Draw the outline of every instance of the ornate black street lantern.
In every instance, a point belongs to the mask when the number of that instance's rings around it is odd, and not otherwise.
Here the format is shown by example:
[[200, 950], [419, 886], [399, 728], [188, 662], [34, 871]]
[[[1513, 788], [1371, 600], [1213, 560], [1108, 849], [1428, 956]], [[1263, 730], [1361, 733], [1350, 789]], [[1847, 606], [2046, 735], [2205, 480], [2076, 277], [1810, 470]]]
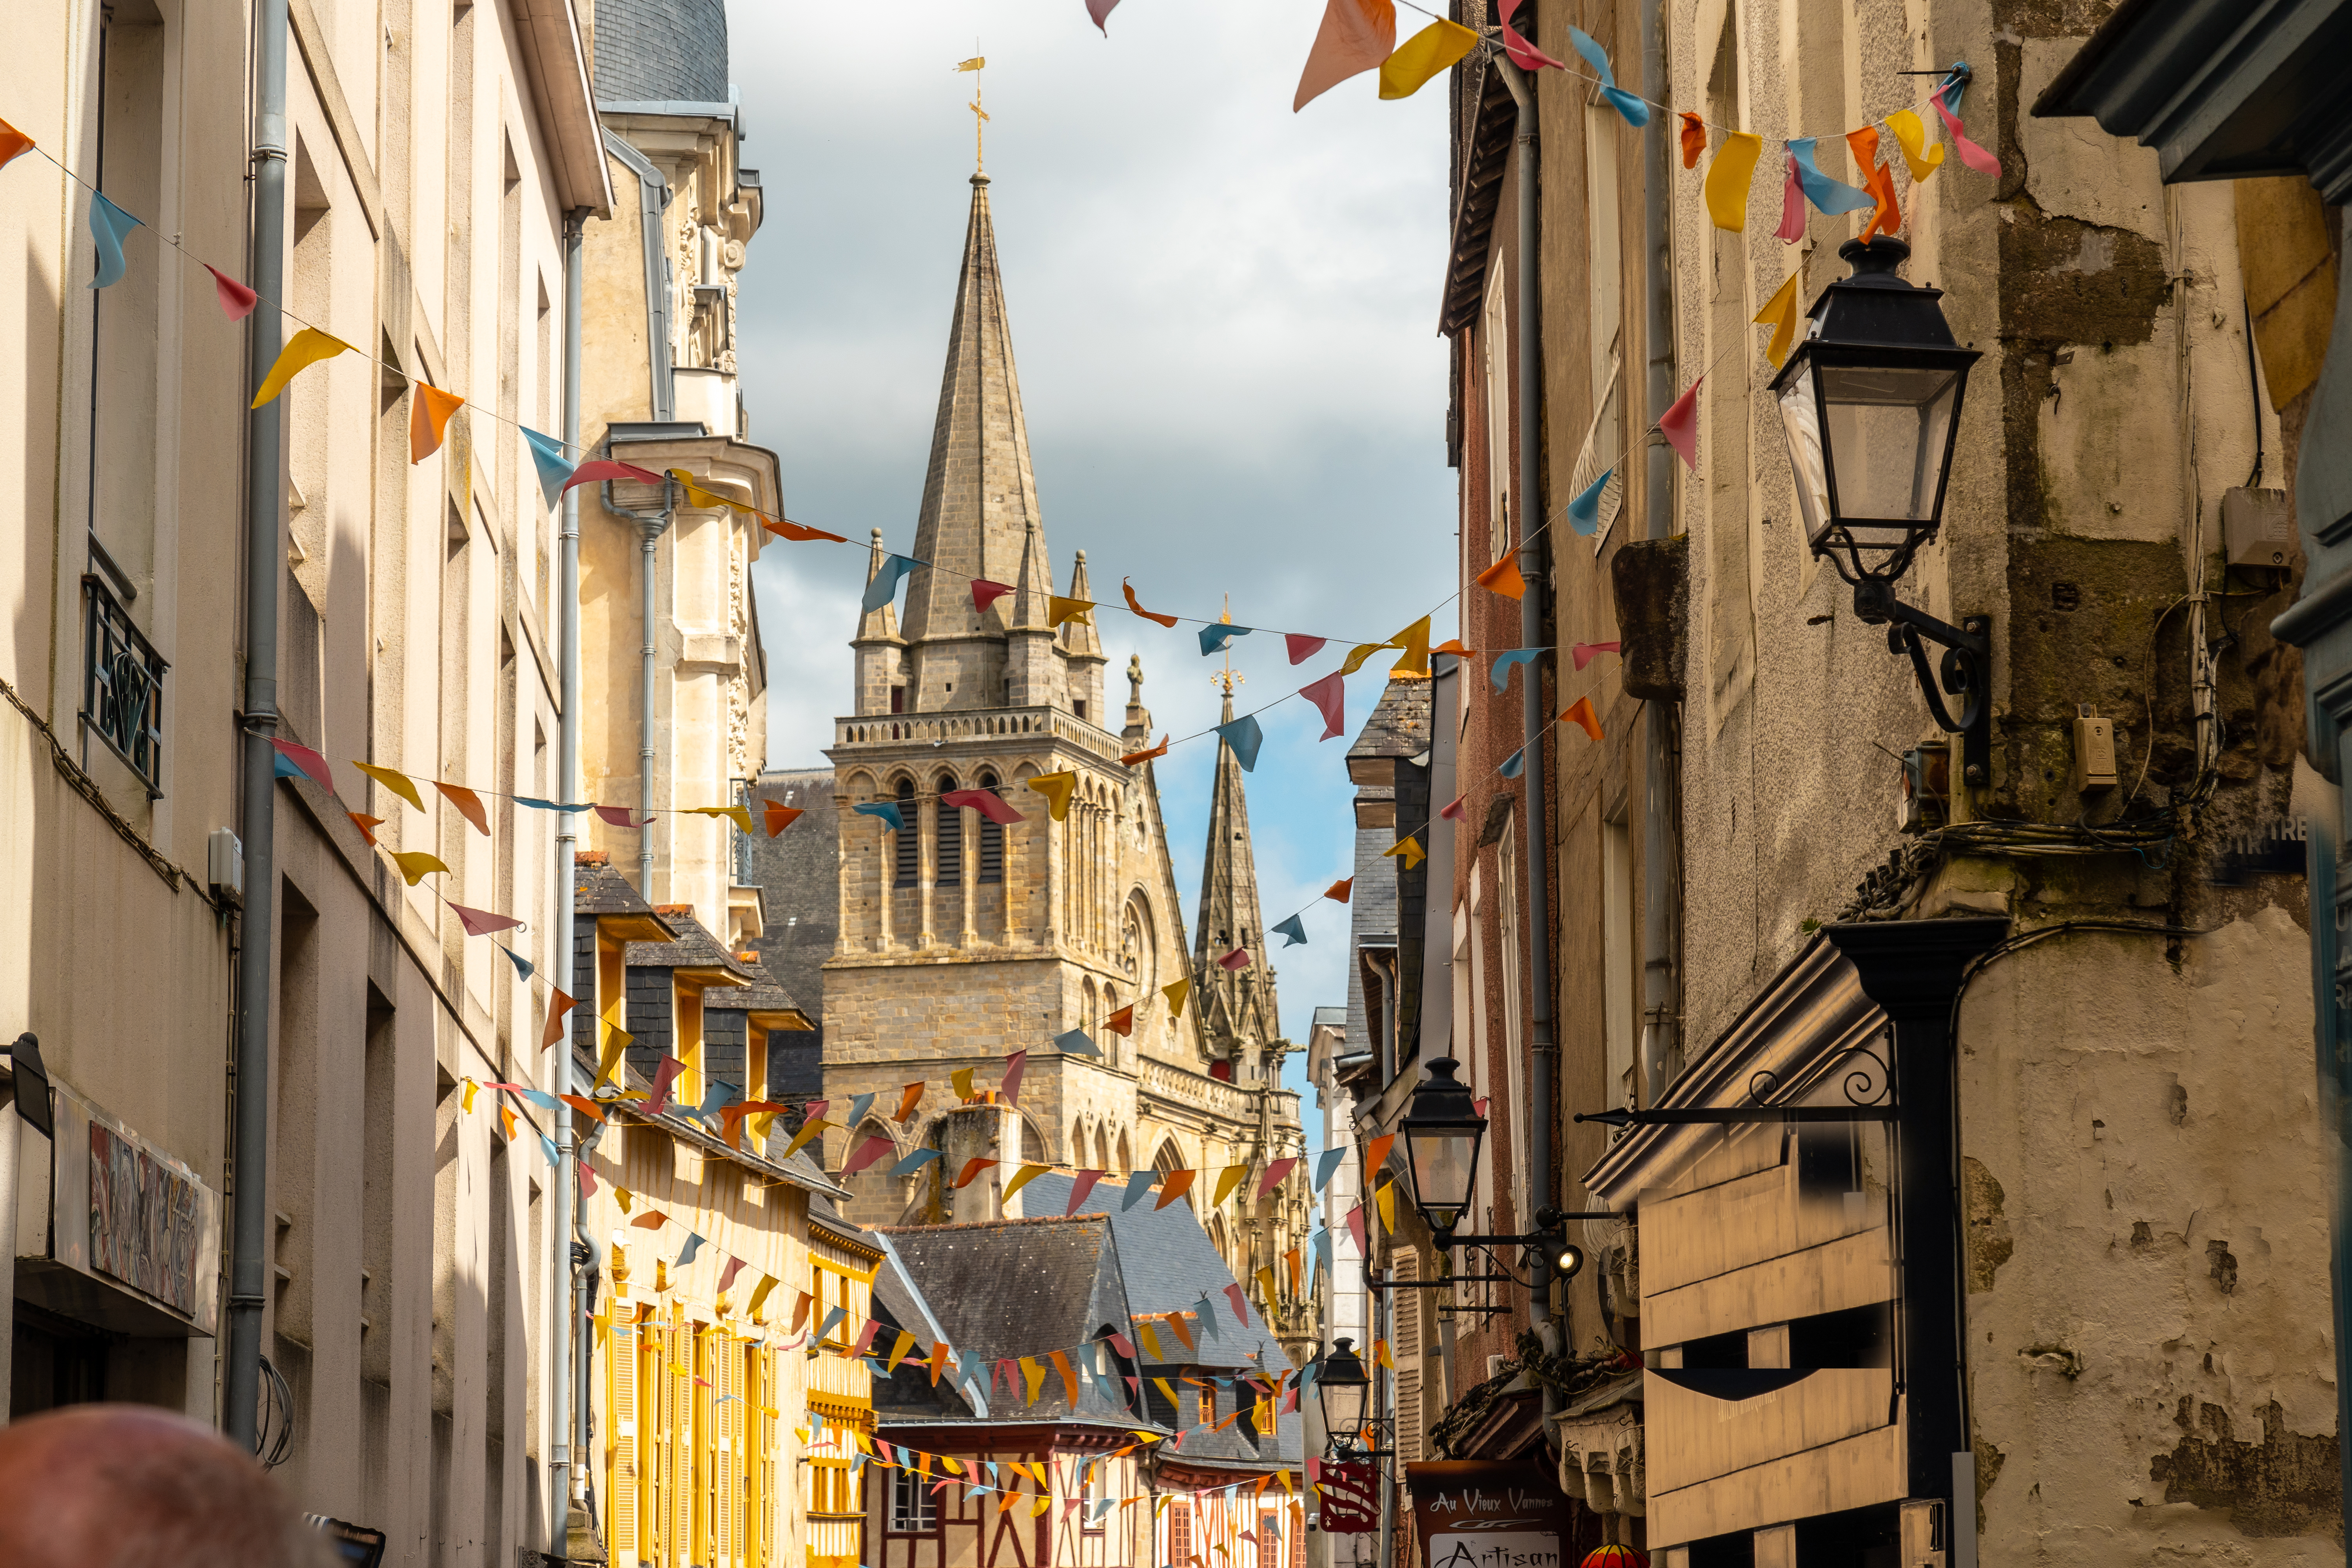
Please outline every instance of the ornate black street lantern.
[[[1969, 372], [1980, 353], [1958, 346], [1937, 302], [1941, 290], [1911, 285], [1895, 271], [1911, 252], [1903, 241], [1881, 237], [1840, 247], [1853, 276], [1831, 283], [1811, 310], [1811, 325], [1769, 384], [1779, 405], [1808, 544], [1853, 587], [1855, 614], [1867, 624], [1890, 625], [1890, 648], [1909, 655], [1931, 710], [1945, 730], [1965, 735], [1964, 778], [1972, 785], [1990, 782], [1989, 619], [1971, 616], [1956, 628], [1900, 603], [1895, 589], [1921, 544], [1933, 539], [1939, 526]], [[1946, 648], [1938, 676], [1931, 676], [1920, 641], [1922, 636]], [[1960, 718], [1952, 719], [1942, 694], [1966, 697]]]
[[1323, 1357], [1316, 1384], [1328, 1444], [1334, 1455], [1355, 1452], [1357, 1436], [1365, 1425], [1370, 1384], [1366, 1367], [1349, 1337], [1339, 1337]]
[[1478, 1114], [1470, 1090], [1455, 1078], [1457, 1063], [1450, 1058], [1430, 1061], [1424, 1079], [1414, 1090], [1410, 1111], [1402, 1123], [1416, 1207], [1443, 1248], [1470, 1206], [1479, 1152], [1487, 1121]]

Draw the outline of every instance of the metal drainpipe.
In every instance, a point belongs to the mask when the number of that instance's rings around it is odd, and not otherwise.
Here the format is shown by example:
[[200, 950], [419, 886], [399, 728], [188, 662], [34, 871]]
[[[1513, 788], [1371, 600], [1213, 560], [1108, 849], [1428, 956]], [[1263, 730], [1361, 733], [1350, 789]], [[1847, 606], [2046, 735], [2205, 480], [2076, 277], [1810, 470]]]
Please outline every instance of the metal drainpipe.
[[[569, 1556], [568, 1504], [582, 1494], [579, 1479], [572, 1469], [574, 1353], [589, 1342], [577, 1326], [588, 1305], [580, 1300], [581, 1273], [569, 1265], [573, 1244], [585, 1241], [573, 1168], [560, 1164], [551, 1267], [572, 1289], [550, 1292], [554, 1301], [549, 1379], [551, 1397], [552, 1510], [562, 1555]], [[575, 488], [562, 494], [559, 552], [559, 774], [551, 794], [569, 804], [577, 793], [580, 700], [580, 643], [578, 616], [578, 494]], [[562, 437], [568, 457], [580, 457], [580, 366], [583, 297], [581, 268], [585, 208], [566, 214]], [[559, 812], [554, 859], [551, 985], [567, 996], [575, 994], [572, 940], [573, 859], [578, 838], [572, 812]], [[560, 1100], [554, 1114], [556, 1143], [567, 1161], [577, 1161], [572, 1108]], [[581, 1093], [568, 1040], [561, 1040], [553, 1073], [565, 1093]]]
[[[635, 512], [614, 504], [610, 480], [602, 485], [606, 510], [637, 522], [641, 530], [641, 616], [645, 634], [641, 650], [641, 716], [640, 721], [641, 817], [654, 816], [654, 773], [656, 757], [653, 709], [657, 673], [656, 665], [657, 645], [654, 626], [656, 608], [656, 543], [671, 523], [676, 504], [677, 482], [664, 478], [662, 509], [656, 512]], [[651, 884], [653, 847], [649, 821], [636, 831], [641, 835], [638, 859], [640, 896], [653, 902]]]
[[[1381, 1465], [1381, 1487], [1379, 1508], [1379, 1552], [1376, 1568], [1393, 1568], [1397, 1500], [1397, 1465]], [[1365, 1270], [1369, 1295], [1372, 1298], [1373, 1319], [1378, 1327], [1377, 1338], [1383, 1341], [1393, 1337], [1392, 1289], [1371, 1289], [1372, 1277], [1368, 1262]], [[1397, 1371], [1392, 1367], [1381, 1370], [1381, 1405], [1385, 1406], [1391, 1418], [1390, 1448], [1396, 1449], [1402, 1425], [1397, 1404]], [[1383, 1282], [1393, 1281], [1393, 1268], [1382, 1269], [1381, 1278]]]
[[[275, 908], [274, 814], [278, 584], [286, 566], [280, 540], [282, 400], [274, 399], [247, 416], [244, 715], [245, 752], [241, 821], [247, 886], [240, 936], [233, 1142], [235, 1184], [228, 1338], [221, 1425], [229, 1439], [249, 1453], [257, 1449], [260, 1337], [268, 1267], [268, 1059]], [[257, 387], [282, 348], [287, 147], [286, 113], [288, 0], [255, 0], [251, 285], [265, 305], [249, 316], [248, 357], [251, 380]]]
[[[1669, 804], [1674, 774], [1669, 715], [1654, 700], [1644, 704], [1643, 879], [1643, 948], [1644, 1040], [1643, 1052], [1643, 1100], [1653, 1104], [1664, 1089], [1678, 1035], [1669, 863], [1674, 851]], [[1654, 115], [1644, 133], [1644, 240], [1646, 268], [1646, 400], [1654, 418], [1665, 412], [1675, 399], [1675, 350], [1672, 318], [1671, 191], [1665, 116]], [[1664, 540], [1674, 533], [1674, 453], [1662, 440], [1648, 445], [1645, 488], [1648, 540]], [[1663, 102], [1667, 96], [1664, 31], [1665, 0], [1654, 0], [1642, 14], [1643, 85], [1647, 96]]]
[[[1517, 510], [1523, 578], [1521, 647], [1546, 647], [1544, 624], [1545, 547], [1541, 536], [1541, 374], [1538, 309], [1539, 254], [1537, 176], [1537, 110], [1531, 85], [1508, 58], [1496, 60], [1516, 105], [1516, 202], [1518, 471]], [[1530, 1105], [1527, 1109], [1531, 1195], [1537, 1207], [1556, 1206], [1550, 1150], [1557, 1049], [1553, 1036], [1548, 875], [1548, 817], [1541, 742], [1549, 729], [1541, 680], [1531, 665], [1522, 681], [1524, 745], [1538, 754], [1526, 760], [1524, 777], [1531, 1034]], [[1530, 1277], [1529, 1321], [1555, 1353], [1559, 1347], [1551, 1317], [1549, 1259], [1539, 1257]], [[1515, 1215], [1517, 1225], [1531, 1226], [1532, 1215]]]

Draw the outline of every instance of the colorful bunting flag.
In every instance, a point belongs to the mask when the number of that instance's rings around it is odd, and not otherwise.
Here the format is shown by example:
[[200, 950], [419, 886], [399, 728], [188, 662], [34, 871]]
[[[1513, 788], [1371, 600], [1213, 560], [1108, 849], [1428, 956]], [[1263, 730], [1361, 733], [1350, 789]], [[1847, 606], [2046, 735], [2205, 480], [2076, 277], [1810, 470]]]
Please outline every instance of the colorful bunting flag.
[[1000, 1195], [1001, 1200], [1008, 1200], [1022, 1188], [1051, 1168], [1044, 1163], [1028, 1163], [1021, 1166], [1010, 1182], [1006, 1184]]
[[1409, 837], [1392, 846], [1391, 849], [1382, 852], [1382, 858], [1402, 857], [1405, 863], [1404, 868], [1409, 871], [1418, 866], [1422, 859], [1425, 858], [1425, 853], [1414, 837]]
[[463, 406], [466, 399], [421, 382], [412, 382], [413, 394], [410, 429], [411, 463], [415, 465], [439, 449], [444, 442], [448, 425], [457, 409]]
[[1893, 111], [1886, 116], [1886, 122], [1894, 132], [1914, 184], [1922, 182], [1942, 165], [1946, 151], [1940, 142], [1932, 142], [1917, 113], [1908, 110]]
[[1008, 1056], [1004, 1075], [1000, 1084], [999, 1092], [1007, 1102], [1016, 1101], [1020, 1084], [1025, 1068], [1026, 1048]]
[[1477, 47], [1478, 35], [1473, 30], [1440, 17], [1406, 40], [1380, 67], [1379, 95], [1383, 100], [1410, 97], [1434, 76], [1456, 65]]
[[1601, 81], [1600, 93], [1616, 108], [1630, 126], [1639, 129], [1647, 125], [1650, 116], [1649, 105], [1637, 95], [1617, 87], [1607, 55], [1595, 39], [1580, 29], [1570, 25], [1570, 31], [1572, 45], [1593, 68]]
[[1236, 972], [1248, 966], [1250, 960], [1246, 947], [1237, 947], [1216, 959], [1217, 965], [1230, 972]]
[[1478, 585], [1499, 595], [1516, 600], [1522, 598], [1525, 591], [1525, 582], [1514, 552], [1507, 554], [1477, 576], [1475, 580]]
[[1099, 1059], [1102, 1054], [1092, 1039], [1082, 1028], [1072, 1028], [1055, 1037], [1053, 1044], [1057, 1050], [1068, 1055], [1090, 1057]]
[[697, 815], [713, 817], [722, 817], [734, 821], [744, 834], [751, 835], [754, 830], [749, 808], [742, 805], [716, 805], [688, 808], [684, 808], [682, 815]]
[[1599, 742], [1603, 739], [1601, 727], [1591, 699], [1587, 697], [1579, 699], [1560, 714], [1561, 722], [1575, 724], [1583, 729], [1592, 741]]
[[1567, 69], [1566, 65], [1538, 47], [1511, 26], [1511, 19], [1521, 0], [1502, 0], [1497, 17], [1507, 54], [1521, 69], [1530, 72], [1542, 68]]
[[352, 350], [351, 345], [320, 331], [303, 327], [289, 341], [266, 375], [250, 406], [257, 409], [277, 397], [294, 375], [310, 365]]
[[655, 819], [650, 814], [641, 818], [635, 816], [630, 807], [594, 805], [593, 810], [599, 819], [613, 826], [634, 829], [649, 825]]
[[898, 582], [921, 563], [897, 553], [885, 553], [872, 571], [861, 600], [861, 611], [870, 614], [887, 606], [894, 599]]
[[960, 1190], [965, 1187], [983, 1170], [996, 1166], [1000, 1163], [993, 1159], [974, 1156], [966, 1162], [957, 1178], [951, 1184], [952, 1188]]
[[[872, 816], [885, 823], [890, 831], [904, 832], [907, 826], [898, 804], [894, 801], [878, 802], [853, 805], [854, 814]], [[604, 808], [599, 807], [600, 815]]]
[[1703, 372], [1658, 420], [1656, 427], [1692, 470], [1696, 472], [1697, 436], [1696, 398], [1706, 375]]
[[855, 1175], [877, 1161], [892, 1150], [893, 1144], [887, 1137], [877, 1134], [867, 1136], [844, 1165], [841, 1173], [844, 1177]]
[[1465, 821], [1465, 813], [1467, 795], [1456, 798], [1440, 810], [1438, 814], [1439, 818], [1462, 822]]
[[468, 936], [483, 936], [505, 930], [520, 927], [523, 923], [520, 920], [450, 902], [448, 908], [457, 914]]
[[1874, 207], [1875, 200], [1868, 192], [1829, 176], [1818, 167], [1816, 152], [1817, 137], [1792, 138], [1786, 142], [1805, 197], [1820, 211], [1830, 216]]
[[1048, 595], [1048, 629], [1056, 629], [1067, 623], [1073, 623], [1092, 626], [1090, 612], [1093, 605], [1091, 601]]
[[982, 579], [973, 579], [969, 585], [975, 613], [984, 613], [994, 601], [1015, 591], [1013, 585]]
[[1130, 1004], [1112, 1014], [1104, 1020], [1104, 1028], [1123, 1037], [1131, 1037], [1134, 1026], [1134, 1005]]
[[1858, 167], [1864, 173], [1864, 187], [1871, 195], [1876, 206], [1857, 237], [1865, 245], [1879, 232], [1892, 237], [1900, 226], [1900, 216], [1894, 191], [1891, 170], [1877, 162], [1879, 134], [1874, 124], [1848, 132], [1846, 139]]
[[1806, 227], [1805, 205], [1798, 164], [1793, 152], [1785, 152], [1784, 156], [1786, 167], [1781, 220], [1774, 235], [1785, 243], [1795, 243], [1803, 238]]
[[1307, 941], [1300, 916], [1294, 913], [1271, 928], [1272, 934], [1279, 934], [1286, 938], [1286, 946], [1301, 945], [1307, 944]]
[[1593, 658], [1602, 652], [1616, 653], [1620, 651], [1620, 642], [1612, 640], [1606, 642], [1580, 643], [1574, 645], [1571, 650], [1573, 668], [1580, 672]]
[[1237, 1323], [1246, 1329], [1248, 1323], [1248, 1314], [1242, 1286], [1236, 1282], [1223, 1288]]
[[533, 462], [546, 505], [551, 509], [558, 505], [573, 466], [569, 460], [563, 444], [555, 438], [523, 426], [520, 430]]
[[1523, 747], [1507, 757], [1497, 770], [1500, 776], [1506, 780], [1517, 779], [1524, 768], [1527, 750]]
[[[1205, 625], [1198, 635], [1202, 656], [1206, 657], [1220, 652], [1233, 638], [1248, 635], [1253, 628], [1234, 626], [1228, 622], [1218, 622]], [[1336, 5], [1344, 0], [1331, 0]]]
[[1222, 1169], [1211, 1200], [1211, 1208], [1220, 1208], [1246, 1175], [1246, 1164], [1232, 1164]]
[[1492, 684], [1498, 694], [1507, 689], [1510, 669], [1516, 666], [1532, 663], [1547, 650], [1541, 647], [1508, 650], [1496, 658], [1490, 673]]
[[562, 488], [565, 491], [585, 483], [629, 480], [650, 485], [661, 485], [664, 481], [663, 476], [639, 467], [613, 459], [593, 459], [583, 462], [572, 469]]
[[1188, 995], [1191, 983], [1189, 979], [1180, 979], [1161, 988], [1161, 993], [1168, 1002], [1171, 1018], [1181, 1018], [1183, 1007]]
[[1744, 132], [1729, 132], [1703, 179], [1702, 195], [1714, 226], [1737, 234], [1744, 231], [1752, 177], [1762, 150], [1761, 137]]
[[1932, 101], [1948, 133], [1962, 163], [1978, 172], [1998, 177], [2002, 168], [1998, 158], [1966, 136], [1956, 112], [1958, 103], [1965, 89], [1965, 77], [1952, 81], [1933, 96]]
[[665, 1057], [656, 1065], [652, 1082], [650, 1095], [645, 1106], [647, 1116], [660, 1116], [669, 1106], [669, 1093], [672, 1087], [684, 1071], [684, 1063], [674, 1057]]
[[487, 813], [482, 802], [473, 790], [433, 780], [436, 790], [452, 803], [465, 818], [479, 832], [487, 837], [489, 833]]
[[331, 795], [335, 792], [331, 769], [326, 760], [316, 751], [282, 739], [271, 741], [276, 752], [293, 763], [302, 774], [309, 777]]
[[1294, 667], [1312, 657], [1328, 644], [1326, 638], [1297, 634], [1286, 634], [1286, 647], [1289, 663]]
[[346, 812], [347, 816], [370, 847], [375, 847], [379, 844], [373, 829], [383, 824], [383, 819], [357, 813]]
[[365, 763], [354, 762], [352, 765], [373, 781], [404, 800], [420, 811], [424, 809], [422, 798], [413, 781], [401, 773]]
[[1168, 1173], [1163, 1179], [1160, 1196], [1154, 1206], [1155, 1210], [1163, 1209], [1185, 1193], [1191, 1186], [1197, 1173], [1190, 1168]]
[[943, 1158], [942, 1152], [936, 1148], [919, 1148], [895, 1163], [888, 1173], [892, 1177], [904, 1177], [915, 1174], [930, 1163]]
[[1319, 1197], [1339, 1167], [1350, 1151], [1343, 1145], [1324, 1150], [1318, 1155], [1311, 1184], [1312, 1194]]
[[1261, 727], [1254, 715], [1244, 714], [1214, 727], [1223, 744], [1230, 748], [1244, 772], [1253, 772], [1263, 739]]
[[951, 1088], [960, 1103], [969, 1103], [975, 1096], [972, 1080], [975, 1069], [971, 1068], [956, 1069], [950, 1074]]
[[0, 121], [0, 167], [3, 167], [37, 145], [34, 140], [4, 121]]
[[1026, 781], [1028, 788], [1045, 796], [1048, 804], [1049, 816], [1055, 822], [1065, 822], [1077, 780], [1076, 773], [1070, 771], [1037, 775]]
[[961, 789], [945, 792], [940, 796], [942, 805], [976, 810], [985, 818], [1001, 826], [1015, 825], [1026, 820], [992, 789]]
[[1160, 614], [1144, 608], [1139, 603], [1132, 588], [1126, 579], [1122, 577], [1122, 591], [1131, 612], [1140, 617], [1153, 621], [1166, 627], [1171, 628], [1177, 625], [1178, 616]]
[[122, 240], [133, 227], [142, 226], [142, 221], [122, 210], [101, 194], [92, 192], [88, 223], [96, 244], [98, 265], [90, 289], [104, 289], [120, 280], [125, 274], [127, 263], [122, 249]]
[[682, 1268], [689, 1265], [699, 1249], [705, 1244], [706, 1238], [690, 1231], [675, 1262], [675, 1267]]
[[1169, 734], [1163, 733], [1162, 739], [1158, 747], [1122, 755], [1120, 760], [1123, 764], [1131, 767], [1139, 765], [1146, 762], [1166, 755], [1170, 750], [1171, 741]]
[[1706, 123], [1698, 114], [1689, 111], [1679, 111], [1681, 125], [1678, 134], [1682, 165], [1685, 171], [1696, 168], [1698, 157], [1705, 152], [1707, 138]]
[[1595, 533], [1599, 521], [1598, 515], [1603, 490], [1615, 471], [1613, 466], [1602, 473], [1570, 501], [1566, 510], [1571, 528], [1580, 535], [1589, 537]]
[[1309, 101], [1350, 77], [1381, 67], [1395, 50], [1395, 11], [1391, 0], [1329, 0], [1302, 73], [1294, 100], [1294, 113]]
[[1107, 1173], [1100, 1170], [1085, 1170], [1076, 1173], [1073, 1179], [1071, 1194], [1066, 1208], [1066, 1215], [1075, 1215], [1085, 1199]]
[[1353, 878], [1337, 879], [1323, 894], [1322, 898], [1346, 905], [1350, 901]]
[[1427, 679], [1431, 678], [1429, 647], [1432, 617], [1425, 616], [1397, 634], [1389, 646], [1403, 649], [1403, 656], [1391, 668], [1391, 679]]
[[1299, 693], [1316, 706], [1325, 721], [1325, 731], [1318, 740], [1326, 740], [1339, 736], [1344, 731], [1344, 678], [1336, 671], [1301, 689]]
[[450, 868], [436, 857], [427, 852], [411, 851], [407, 852], [388, 852], [410, 888], [414, 888], [425, 874], [447, 874]]

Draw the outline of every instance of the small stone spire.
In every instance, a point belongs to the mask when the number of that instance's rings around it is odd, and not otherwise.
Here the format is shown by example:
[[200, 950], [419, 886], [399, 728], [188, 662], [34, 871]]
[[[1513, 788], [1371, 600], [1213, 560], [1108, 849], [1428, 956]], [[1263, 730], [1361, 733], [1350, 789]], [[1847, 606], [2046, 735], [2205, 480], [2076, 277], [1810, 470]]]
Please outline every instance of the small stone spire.
[[[887, 602], [877, 609], [863, 613], [855, 641], [861, 642], [898, 639], [898, 628], [892, 603]], [[877, 527], [871, 531], [869, 568], [866, 582], [870, 584], [882, 569], [888, 552], [885, 546], [883, 531]]]
[[[1066, 653], [1075, 657], [1091, 656], [1098, 659], [1103, 658], [1098, 631], [1091, 622], [1071, 621], [1062, 627], [1062, 646]], [[1091, 601], [1092, 597], [1086, 552], [1082, 549], [1076, 552], [1067, 597], [1074, 599]]]
[[[1195, 980], [1202, 991], [1202, 1031], [1214, 1055], [1234, 1057], [1278, 1037], [1280, 1030], [1272, 969], [1268, 960], [1248, 821], [1244, 773], [1237, 758], [1221, 736], [1218, 744], [1194, 950]], [[1216, 961], [1236, 947], [1247, 950], [1251, 963], [1235, 972], [1222, 968]], [[1221, 724], [1235, 718], [1230, 684], [1222, 699]]]

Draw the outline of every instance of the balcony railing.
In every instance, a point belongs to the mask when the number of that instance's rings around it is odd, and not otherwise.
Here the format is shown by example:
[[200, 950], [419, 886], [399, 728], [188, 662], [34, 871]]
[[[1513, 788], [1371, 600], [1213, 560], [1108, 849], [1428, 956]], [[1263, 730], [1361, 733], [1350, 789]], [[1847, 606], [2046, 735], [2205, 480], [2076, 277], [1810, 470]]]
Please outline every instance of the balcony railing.
[[151, 646], [97, 574], [85, 574], [85, 682], [80, 718], [144, 783], [151, 799], [160, 797], [162, 689], [168, 665]]
[[920, 714], [899, 714], [836, 719], [835, 752], [867, 747], [885, 748], [910, 742], [962, 742], [1033, 736], [1048, 736], [1070, 742], [1106, 758], [1120, 755], [1121, 739], [1061, 710], [1042, 706], [1026, 708], [961, 710]]

